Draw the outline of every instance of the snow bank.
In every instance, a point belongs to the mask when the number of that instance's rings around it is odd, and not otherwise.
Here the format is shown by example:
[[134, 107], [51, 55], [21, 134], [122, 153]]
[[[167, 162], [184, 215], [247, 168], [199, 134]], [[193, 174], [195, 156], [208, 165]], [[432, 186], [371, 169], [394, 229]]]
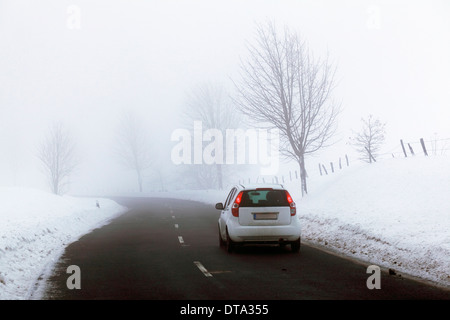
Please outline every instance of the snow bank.
[[[111, 200], [88, 198], [77, 198], [66, 196], [58, 196], [37, 190], [20, 188], [0, 188], [0, 299], [28, 299], [36, 281], [46, 267], [57, 259], [65, 246], [95, 228], [104, 225], [112, 218], [125, 211], [125, 207], [120, 206]], [[95, 204], [98, 199], [100, 208]]]
[[303, 199], [297, 195], [300, 217], [303, 222], [303, 232], [305, 240], [371, 263], [425, 279], [450, 287], [450, 157], [418, 157], [416, 158], [393, 159], [343, 170], [333, 175], [324, 176], [312, 181], [309, 195]]
[[[371, 164], [364, 164], [348, 167], [325, 176], [313, 176], [308, 179], [309, 193], [306, 197], [302, 197], [299, 188], [299, 181], [285, 184], [296, 202], [298, 215], [302, 223], [302, 240], [329, 250], [386, 268], [391, 268], [400, 273], [407, 274], [431, 281], [443, 286], [450, 287], [450, 157], [412, 157], [401, 159], [397, 158]], [[224, 201], [228, 191], [209, 190], [200, 192], [188, 191], [167, 194], [164, 196], [199, 201], [210, 204]]]

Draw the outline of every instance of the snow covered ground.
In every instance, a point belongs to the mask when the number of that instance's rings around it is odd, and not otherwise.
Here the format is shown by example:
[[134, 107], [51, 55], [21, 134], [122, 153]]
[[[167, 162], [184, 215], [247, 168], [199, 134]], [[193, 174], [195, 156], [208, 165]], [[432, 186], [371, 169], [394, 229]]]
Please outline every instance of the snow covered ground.
[[[308, 181], [310, 194], [302, 199], [298, 191], [298, 182], [285, 184], [296, 202], [298, 215], [303, 227], [303, 241], [386, 268], [392, 268], [399, 273], [416, 276], [450, 288], [450, 158], [433, 156], [386, 160], [372, 164], [353, 165], [326, 176], [311, 176]], [[36, 190], [16, 188], [0, 188], [0, 299], [28, 299], [37, 279], [45, 269], [49, 269], [62, 252], [65, 246], [91, 230], [103, 225], [127, 209], [108, 199], [63, 197]], [[210, 190], [204, 191], [183, 191], [145, 194], [149, 196], [180, 198], [204, 202], [212, 205], [224, 201], [227, 191]], [[99, 200], [100, 208], [95, 205]]]
[[347, 169], [330, 176], [323, 177], [322, 181], [315, 181], [307, 198], [299, 201], [300, 217], [303, 222], [303, 233], [306, 240], [344, 254], [387, 268], [392, 268], [398, 272], [429, 280], [450, 288], [450, 157], [412, 157], [400, 159], [392, 159]]
[[[29, 298], [36, 282], [46, 268], [50, 268], [60, 255], [65, 246], [90, 231], [105, 224], [111, 219], [123, 212], [125, 208], [108, 199], [80, 198], [65, 196], [58, 196], [38, 190], [21, 188], [0, 188], [0, 300], [12, 299], [16, 300]], [[96, 207], [98, 199], [100, 208]]]

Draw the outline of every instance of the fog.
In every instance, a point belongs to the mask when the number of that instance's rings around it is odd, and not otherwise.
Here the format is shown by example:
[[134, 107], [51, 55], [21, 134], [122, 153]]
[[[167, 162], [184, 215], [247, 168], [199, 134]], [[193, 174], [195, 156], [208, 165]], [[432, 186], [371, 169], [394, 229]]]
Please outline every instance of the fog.
[[162, 164], [145, 173], [145, 190], [157, 190], [161, 188], [156, 174], [163, 173], [166, 188], [180, 188], [177, 168], [171, 161], [171, 133], [183, 125], [181, 113], [186, 106], [187, 95], [196, 86], [203, 83], [219, 84], [232, 91], [232, 80], [238, 76], [240, 59], [246, 60], [246, 43], [254, 38], [256, 22], [274, 21], [279, 26], [286, 25], [300, 33], [317, 56], [328, 54], [337, 67], [337, 85], [333, 95], [343, 106], [335, 145], [316, 155], [311, 162], [328, 161], [349, 152], [348, 139], [360, 126], [360, 118], [372, 114], [387, 124], [384, 152], [397, 152], [400, 138], [408, 142], [450, 138], [450, 40], [450, 3], [446, 1], [286, 1], [237, 0], [129, 1], [64, 1], [0, 0], [0, 186], [21, 186], [48, 189], [36, 152], [52, 121], [61, 121], [70, 131], [76, 142], [80, 165], [70, 180], [70, 194], [88, 194], [133, 191], [137, 189], [135, 173], [119, 164], [113, 151], [116, 140], [116, 132], [124, 112], [131, 111], [139, 118], [151, 139], [151, 149]]

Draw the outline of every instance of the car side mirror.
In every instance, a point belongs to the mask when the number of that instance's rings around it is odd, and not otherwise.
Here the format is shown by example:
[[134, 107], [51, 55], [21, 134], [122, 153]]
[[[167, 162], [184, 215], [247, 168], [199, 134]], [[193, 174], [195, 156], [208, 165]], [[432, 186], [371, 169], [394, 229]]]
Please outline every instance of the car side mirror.
[[216, 203], [215, 208], [218, 210], [223, 210], [224, 208], [223, 203], [219, 202], [221, 203]]

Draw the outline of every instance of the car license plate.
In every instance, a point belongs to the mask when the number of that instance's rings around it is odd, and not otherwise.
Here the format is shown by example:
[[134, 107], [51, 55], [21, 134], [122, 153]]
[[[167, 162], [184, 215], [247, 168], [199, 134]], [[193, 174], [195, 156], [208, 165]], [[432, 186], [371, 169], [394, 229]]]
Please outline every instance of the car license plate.
[[253, 213], [254, 220], [277, 220], [278, 218], [278, 213], [276, 212], [268, 212], [266, 213]]

